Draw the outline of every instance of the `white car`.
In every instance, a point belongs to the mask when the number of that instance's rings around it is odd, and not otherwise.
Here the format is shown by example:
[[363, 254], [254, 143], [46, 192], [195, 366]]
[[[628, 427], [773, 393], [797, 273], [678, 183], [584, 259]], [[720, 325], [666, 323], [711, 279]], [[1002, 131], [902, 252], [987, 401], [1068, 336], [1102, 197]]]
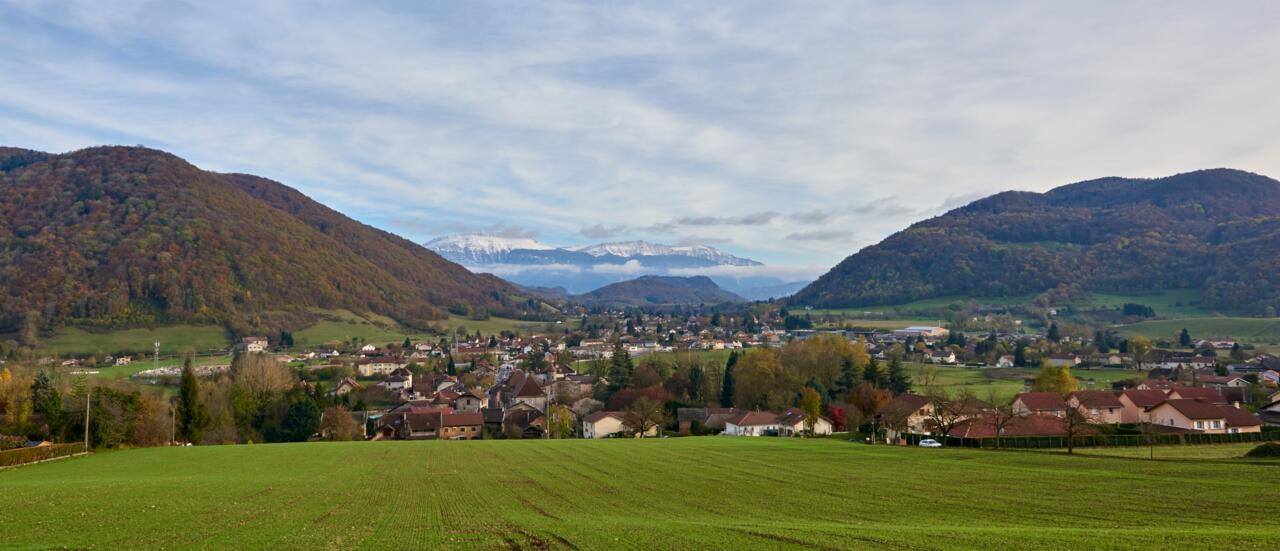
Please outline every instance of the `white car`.
[[940, 448], [944, 446], [937, 441], [933, 439], [925, 439], [919, 442], [919, 446], [929, 448]]

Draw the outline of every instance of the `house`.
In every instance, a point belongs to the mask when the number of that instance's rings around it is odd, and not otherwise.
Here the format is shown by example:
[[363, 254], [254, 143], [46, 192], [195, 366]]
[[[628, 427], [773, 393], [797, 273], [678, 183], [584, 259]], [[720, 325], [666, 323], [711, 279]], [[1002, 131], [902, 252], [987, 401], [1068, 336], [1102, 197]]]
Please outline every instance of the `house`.
[[765, 411], [753, 411], [738, 414], [726, 420], [726, 427], [723, 434], [737, 436], [750, 436], [781, 435], [786, 427], [781, 423], [777, 414]]
[[1122, 422], [1124, 406], [1115, 394], [1102, 390], [1084, 390], [1072, 392], [1066, 400], [1068, 406], [1076, 409], [1092, 422], [1104, 424], [1118, 424]]
[[463, 412], [477, 413], [488, 404], [488, 396], [477, 389], [467, 389], [465, 392], [459, 393], [452, 403], [452, 406], [456, 411]]
[[528, 374], [518, 369], [509, 377], [501, 390], [504, 403], [509, 409], [518, 403], [523, 403], [538, 411], [546, 411], [548, 397], [546, 391], [539, 385], [534, 376]]
[[1248, 432], [1260, 432], [1261, 420], [1245, 411], [1233, 407], [1214, 404], [1200, 400], [1171, 398], [1151, 408], [1149, 413], [1152, 424], [1213, 434]]
[[996, 362], [995, 367], [1000, 368], [1011, 368], [1015, 366], [1015, 356], [1011, 355], [1002, 355]]
[[369, 377], [385, 375], [389, 375], [398, 369], [404, 368], [407, 364], [395, 359], [389, 358], [364, 358], [356, 361], [357, 371], [361, 377]]
[[354, 379], [350, 377], [344, 377], [331, 393], [336, 396], [342, 396], [361, 389], [361, 385]]
[[932, 405], [924, 396], [908, 393], [898, 395], [882, 406], [876, 414], [876, 420], [886, 428], [886, 436], [890, 441], [898, 439], [905, 433], [923, 433], [928, 432], [929, 417], [932, 413]]
[[1217, 405], [1226, 405], [1227, 401], [1223, 398], [1221, 394], [1217, 389], [1204, 387], [1173, 387], [1168, 394], [1168, 399], [1194, 399]]
[[248, 353], [261, 353], [266, 351], [269, 345], [267, 337], [251, 336], [242, 338], [240, 342], [236, 344], [234, 351]]
[[528, 439], [536, 439], [544, 437], [547, 427], [547, 421], [542, 412], [526, 407], [508, 410], [505, 414], [502, 421], [503, 433], [510, 437], [516, 437]]
[[114, 365], [119, 366], [126, 366], [132, 363], [132, 356], [122, 356], [115, 359]]
[[[798, 408], [790, 408], [782, 414], [778, 416], [778, 422], [783, 428], [781, 435], [787, 436], [806, 434], [805, 419], [806, 415], [804, 411]], [[813, 435], [830, 435], [833, 431], [833, 424], [831, 420], [823, 416], [819, 416], [814, 424], [813, 431]]]
[[678, 408], [676, 412], [677, 416], [677, 423], [681, 434], [691, 434], [694, 423], [698, 423], [704, 430], [723, 431], [725, 427], [725, 420], [742, 412], [736, 408]]
[[1008, 418], [1003, 427], [998, 426], [997, 417], [990, 415], [984, 415], [963, 421], [958, 424], [949, 432], [950, 436], [965, 438], [982, 438], [1036, 436], [1053, 436], [1066, 434], [1065, 420], [1061, 417], [1055, 415], [1041, 414], [1032, 414]]
[[938, 352], [932, 352], [925, 356], [925, 360], [931, 363], [942, 364], [952, 364], [956, 363], [956, 358], [954, 351], [948, 349]]
[[1236, 375], [1220, 376], [1215, 375], [1213, 376], [1201, 377], [1197, 379], [1202, 385], [1217, 388], [1224, 388], [1228, 387], [1241, 388], [1246, 387], [1250, 384], [1241, 376]]
[[1118, 399], [1122, 405], [1121, 423], [1150, 423], [1148, 409], [1166, 400], [1166, 395], [1163, 390], [1153, 389], [1126, 389], [1119, 395]]
[[1053, 367], [1077, 367], [1080, 363], [1080, 357], [1074, 354], [1052, 354], [1045, 359], [1046, 364]]
[[478, 412], [456, 412], [440, 413], [438, 439], [445, 440], [470, 440], [481, 439], [483, 431], [484, 421], [483, 415]]
[[1270, 426], [1280, 426], [1280, 398], [1258, 408], [1258, 416], [1263, 423]]
[[1044, 414], [1064, 417], [1069, 406], [1059, 394], [1054, 392], [1025, 392], [1016, 395], [1013, 404], [1013, 414], [1018, 415]]
[[366, 344], [360, 348], [360, 352], [365, 354], [372, 353], [377, 351], [377, 347], [371, 344]]
[[[582, 437], [596, 439], [609, 437], [613, 435], [620, 435], [628, 432], [625, 419], [625, 413], [616, 411], [600, 411], [587, 415], [582, 422]], [[656, 437], [659, 429], [656, 425], [645, 432], [645, 436]]]

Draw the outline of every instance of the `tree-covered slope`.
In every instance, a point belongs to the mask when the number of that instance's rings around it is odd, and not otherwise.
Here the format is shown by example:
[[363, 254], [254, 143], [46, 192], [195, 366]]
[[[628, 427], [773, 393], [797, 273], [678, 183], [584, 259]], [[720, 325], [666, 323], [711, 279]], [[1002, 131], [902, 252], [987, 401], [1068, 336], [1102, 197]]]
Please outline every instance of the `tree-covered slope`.
[[99, 147], [59, 155], [0, 148], [0, 329], [0, 333], [34, 325], [45, 328], [67, 323], [113, 326], [177, 322], [219, 322], [242, 328], [287, 326], [299, 322], [310, 308], [343, 309], [388, 315], [406, 324], [420, 326], [445, 316], [444, 309], [466, 307], [517, 316], [525, 302], [509, 298], [515, 288], [493, 277], [476, 275], [413, 243], [348, 218], [279, 183], [250, 176], [205, 172], [170, 154], [138, 147]]
[[638, 278], [604, 286], [594, 291], [573, 297], [573, 300], [592, 305], [631, 305], [635, 306], [658, 305], [682, 305], [715, 304], [729, 302], [743, 302], [743, 298], [719, 287], [710, 278], [703, 276], [686, 277], [664, 276], [643, 276]]
[[985, 297], [1024, 295], [1064, 285], [1092, 291], [1138, 292], [1172, 288], [1200, 288], [1206, 306], [1262, 313], [1280, 304], [1280, 181], [1238, 170], [1214, 169], [1155, 179], [1107, 178], [1068, 185], [1043, 193], [1003, 192], [914, 225], [845, 259], [829, 272], [791, 298], [793, 304], [833, 307], [887, 304], [954, 295]]

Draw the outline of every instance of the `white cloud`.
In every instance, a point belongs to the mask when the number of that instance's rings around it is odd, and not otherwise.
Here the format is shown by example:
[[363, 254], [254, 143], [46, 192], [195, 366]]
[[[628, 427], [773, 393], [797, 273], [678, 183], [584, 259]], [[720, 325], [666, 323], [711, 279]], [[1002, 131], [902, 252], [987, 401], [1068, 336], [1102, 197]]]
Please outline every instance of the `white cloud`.
[[586, 238], [714, 239], [737, 253], [774, 264], [830, 266], [851, 252], [856, 241], [824, 238], [855, 234], [870, 243], [927, 215], [1003, 189], [1039, 189], [1104, 175], [1159, 176], [1204, 167], [1230, 166], [1280, 176], [1280, 119], [1259, 115], [1280, 111], [1280, 33], [1272, 32], [1280, 4], [1259, 1], [1213, 5], [1192, 2], [951, 5], [855, 3], [800, 7], [783, 3], [604, 5], [546, 2], [531, 10], [481, 4], [368, 5], [230, 2], [206, 4], [32, 1], [0, 6], [0, 132], [6, 145], [65, 150], [103, 143], [145, 144], [172, 151], [208, 169], [256, 173], [285, 182], [345, 213], [423, 241], [457, 227], [511, 229], [559, 242]]

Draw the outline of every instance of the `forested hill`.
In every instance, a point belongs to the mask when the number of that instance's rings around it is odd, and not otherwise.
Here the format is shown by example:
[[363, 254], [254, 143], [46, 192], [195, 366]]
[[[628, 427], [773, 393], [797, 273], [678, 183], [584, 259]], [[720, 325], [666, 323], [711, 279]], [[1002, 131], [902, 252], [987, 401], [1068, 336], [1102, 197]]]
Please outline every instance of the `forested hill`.
[[117, 326], [178, 322], [216, 322], [244, 330], [302, 324], [312, 307], [384, 314], [409, 325], [421, 326], [446, 316], [446, 309], [471, 309], [518, 316], [528, 307], [512, 286], [492, 276], [476, 275], [411, 242], [350, 219], [281, 184], [254, 176], [218, 174], [201, 170], [174, 155], [139, 147], [97, 147], [60, 155], [5, 148], [0, 154], [0, 334], [34, 323], [45, 329], [68, 323]]
[[572, 297], [572, 300], [586, 304], [603, 306], [616, 305], [644, 306], [716, 304], [730, 302], [743, 302], [745, 299], [721, 288], [706, 276], [683, 277], [667, 276], [643, 276], [638, 278], [604, 286], [591, 292]]
[[945, 296], [997, 297], [1026, 295], [1065, 285], [1085, 290], [1127, 293], [1174, 288], [1201, 288], [1205, 306], [1260, 314], [1280, 308], [1280, 181], [1239, 170], [1213, 169], [1154, 179], [1107, 178], [1062, 186], [1046, 193], [1004, 192], [919, 223], [849, 257], [790, 299], [792, 304], [831, 307], [889, 304]]

